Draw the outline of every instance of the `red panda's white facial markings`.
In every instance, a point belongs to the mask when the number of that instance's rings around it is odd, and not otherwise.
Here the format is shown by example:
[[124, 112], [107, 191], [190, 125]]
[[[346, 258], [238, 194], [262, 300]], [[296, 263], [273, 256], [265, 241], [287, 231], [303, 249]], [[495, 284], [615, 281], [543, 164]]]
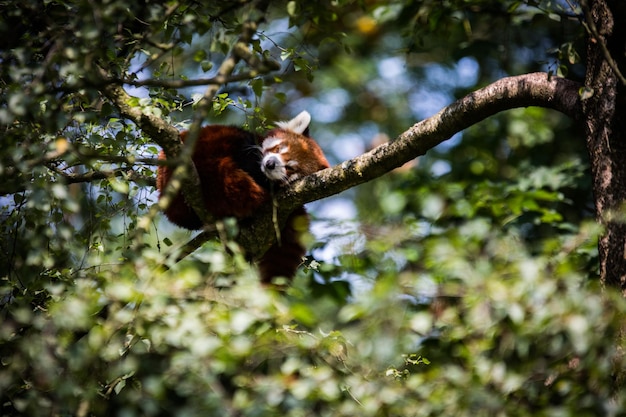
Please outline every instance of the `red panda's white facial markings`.
[[289, 162], [287, 157], [288, 149], [283, 140], [283, 139], [275, 137], [268, 137], [263, 142], [261, 146], [262, 156], [261, 169], [268, 179], [272, 181], [279, 181], [284, 182], [288, 181], [287, 167]]
[[298, 179], [301, 175], [299, 168], [300, 164], [297, 158], [301, 147], [298, 143], [297, 139], [289, 138], [278, 138], [270, 137], [265, 140], [261, 147], [262, 152], [261, 169], [268, 179], [272, 181], [289, 182]]
[[261, 145], [262, 156], [261, 169], [265, 176], [272, 181], [288, 182], [293, 181], [300, 177], [302, 169], [299, 169], [300, 164], [298, 158], [301, 153], [302, 148], [307, 146], [304, 142], [309, 139], [302, 135], [308, 128], [311, 118], [308, 112], [302, 112], [292, 120], [277, 123], [278, 128], [271, 135], [264, 139]]

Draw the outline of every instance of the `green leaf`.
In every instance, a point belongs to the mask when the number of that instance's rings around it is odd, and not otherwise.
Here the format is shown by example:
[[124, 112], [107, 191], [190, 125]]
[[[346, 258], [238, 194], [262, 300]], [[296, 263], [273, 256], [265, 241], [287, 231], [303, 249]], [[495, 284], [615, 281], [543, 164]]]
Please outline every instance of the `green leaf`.
[[257, 97], [261, 97], [263, 91], [264, 83], [262, 79], [255, 79], [250, 82], [250, 84], [254, 93]]

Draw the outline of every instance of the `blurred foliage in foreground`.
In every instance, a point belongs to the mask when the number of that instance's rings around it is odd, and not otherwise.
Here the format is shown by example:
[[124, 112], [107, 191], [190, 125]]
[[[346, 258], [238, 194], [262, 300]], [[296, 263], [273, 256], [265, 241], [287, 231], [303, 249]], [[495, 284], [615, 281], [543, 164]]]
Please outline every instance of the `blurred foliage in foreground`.
[[[614, 346], [623, 324], [624, 303], [617, 293], [599, 290], [571, 259], [585, 256], [598, 230], [588, 223], [578, 232], [565, 236], [558, 251], [548, 241], [539, 252], [532, 255], [517, 233], [495, 229], [485, 217], [462, 222], [459, 227], [421, 239], [418, 270], [394, 266], [395, 251], [418, 251], [407, 239], [393, 244], [394, 251], [373, 250], [376, 245], [390, 247], [393, 234], [367, 243], [374, 256], [346, 261], [357, 273], [365, 263], [379, 264], [379, 275], [369, 288], [362, 289], [346, 304], [328, 296], [312, 294], [304, 275], [285, 294], [259, 287], [254, 273], [242, 262], [235, 272], [218, 251], [203, 262], [211, 272], [186, 264], [160, 273], [147, 248], [142, 256], [118, 265], [103, 265], [75, 276], [58, 275], [42, 289], [49, 298], [35, 311], [17, 295], [9, 311], [3, 313], [0, 384], [4, 415], [229, 415], [341, 416], [417, 415], [612, 415], [626, 400], [622, 391], [614, 393], [608, 376], [624, 365], [621, 350]], [[237, 272], [238, 284], [218, 290], [205, 277]], [[414, 224], [405, 229], [419, 230]]]
[[620, 295], [598, 287], [596, 242], [600, 232], [592, 219], [588, 168], [581, 130], [556, 112], [533, 108], [509, 111], [478, 124], [420, 158], [416, 163], [316, 206], [312, 255], [292, 286], [282, 291], [259, 287], [256, 274], [231, 240], [237, 225], [226, 221], [223, 243], [210, 242], [180, 263], [175, 252], [191, 236], [145, 214], [154, 201], [153, 168], [158, 148], [100, 94], [109, 77], [126, 76], [125, 83], [152, 79], [156, 85], [132, 88], [133, 106], [181, 126], [188, 124], [199, 90], [158, 85], [159, 80], [180, 81], [213, 76], [247, 19], [258, 19], [262, 3], [268, 13], [253, 42], [254, 53], [282, 61], [281, 72], [224, 86], [215, 99], [211, 122], [246, 119], [260, 125], [306, 108], [314, 115], [313, 133], [335, 163], [371, 147], [372, 138], [397, 134], [456, 98], [504, 75], [541, 70], [582, 75], [575, 48], [582, 30], [562, 9], [572, 2], [471, 1], [361, 2], [249, 2], [47, 1], [0, 2], [0, 30], [9, 47], [0, 50], [0, 120], [1, 126], [0, 177], [0, 414], [43, 416], [392, 416], [569, 416], [623, 415], [626, 397], [622, 387], [624, 302]]

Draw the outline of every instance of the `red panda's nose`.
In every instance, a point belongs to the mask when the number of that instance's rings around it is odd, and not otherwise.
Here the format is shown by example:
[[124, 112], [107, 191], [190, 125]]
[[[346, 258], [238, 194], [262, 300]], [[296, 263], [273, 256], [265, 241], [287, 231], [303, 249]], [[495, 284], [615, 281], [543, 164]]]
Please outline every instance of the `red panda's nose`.
[[275, 170], [278, 166], [282, 166], [282, 162], [277, 156], [273, 155], [269, 155], [264, 158], [264, 163], [263, 161], [265, 171], [271, 171]]
[[271, 170], [275, 169], [276, 165], [276, 161], [275, 158], [269, 158], [265, 163], [265, 167], [267, 170]]

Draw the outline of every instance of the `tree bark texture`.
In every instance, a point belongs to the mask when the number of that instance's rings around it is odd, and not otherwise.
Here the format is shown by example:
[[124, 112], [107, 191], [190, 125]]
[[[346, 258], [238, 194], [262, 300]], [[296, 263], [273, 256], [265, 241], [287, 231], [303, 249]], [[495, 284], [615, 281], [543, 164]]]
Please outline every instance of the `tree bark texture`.
[[606, 227], [605, 232], [599, 241], [600, 278], [604, 284], [620, 288], [626, 295], [626, 116], [626, 87], [622, 81], [623, 77], [619, 71], [626, 71], [626, 3], [622, 0], [592, 0], [581, 2], [583, 9], [589, 35], [587, 53], [587, 69], [585, 85], [593, 90], [591, 97], [583, 101], [583, 109], [588, 151], [590, 155], [596, 213], [598, 220]]

